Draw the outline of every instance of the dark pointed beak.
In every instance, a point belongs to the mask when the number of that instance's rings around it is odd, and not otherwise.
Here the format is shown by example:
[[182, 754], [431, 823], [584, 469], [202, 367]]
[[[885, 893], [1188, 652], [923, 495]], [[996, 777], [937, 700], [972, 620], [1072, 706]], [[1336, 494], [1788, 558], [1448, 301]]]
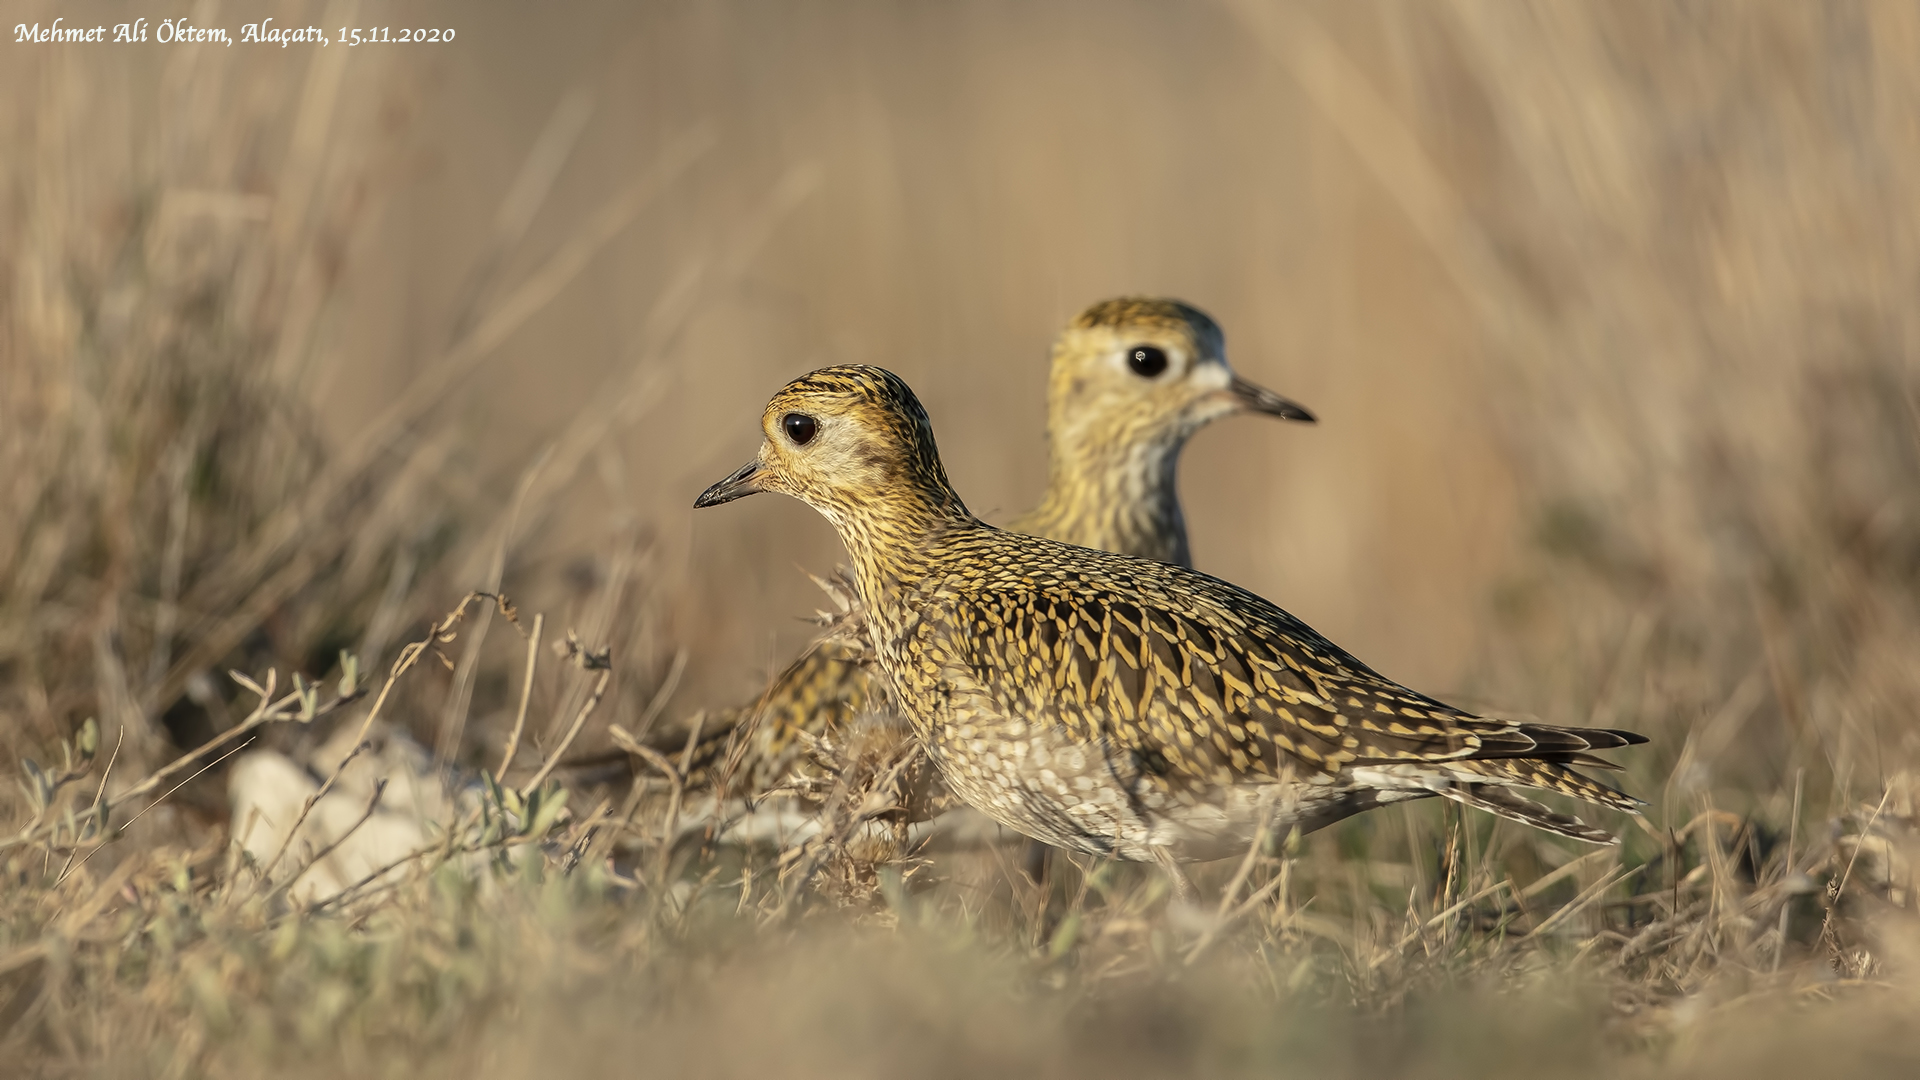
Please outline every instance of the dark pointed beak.
[[753, 482], [759, 468], [759, 461], [749, 462], [725, 478], [704, 490], [693, 504], [696, 509], [720, 505], [764, 490]]
[[1268, 414], [1284, 419], [1312, 423], [1316, 422], [1316, 417], [1305, 407], [1256, 384], [1235, 375], [1228, 387], [1228, 393], [1244, 407], [1252, 411]]

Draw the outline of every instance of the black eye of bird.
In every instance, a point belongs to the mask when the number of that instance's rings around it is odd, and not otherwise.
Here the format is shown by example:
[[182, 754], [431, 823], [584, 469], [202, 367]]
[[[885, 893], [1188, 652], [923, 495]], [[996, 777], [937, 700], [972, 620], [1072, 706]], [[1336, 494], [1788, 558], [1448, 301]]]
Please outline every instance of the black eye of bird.
[[817, 429], [816, 421], [812, 417], [798, 413], [788, 413], [781, 419], [782, 428], [789, 439], [797, 445], [805, 445], [815, 436]]
[[1128, 359], [1129, 366], [1133, 372], [1145, 378], [1155, 378], [1165, 371], [1168, 365], [1168, 359], [1165, 352], [1160, 348], [1148, 345], [1138, 345], [1130, 351]]

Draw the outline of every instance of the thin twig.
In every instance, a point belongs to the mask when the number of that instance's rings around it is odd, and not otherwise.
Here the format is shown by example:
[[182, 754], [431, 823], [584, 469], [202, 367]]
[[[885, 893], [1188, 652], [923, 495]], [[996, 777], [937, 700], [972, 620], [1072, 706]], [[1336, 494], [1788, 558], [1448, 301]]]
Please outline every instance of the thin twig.
[[1234, 875], [1223, 891], [1213, 921], [1193, 944], [1185, 962], [1190, 965], [1211, 943], [1225, 923], [1230, 908], [1249, 875], [1267, 841], [1272, 815], [1272, 806], [1264, 806], [1255, 834], [1238, 866]]
[[[1794, 873], [1794, 850], [1797, 838], [1797, 828], [1801, 807], [1804, 767], [1796, 770], [1795, 788], [1790, 821], [1790, 829], [1785, 856], [1782, 883], [1790, 881]], [[1786, 948], [1790, 917], [1793, 901], [1792, 894], [1782, 901], [1777, 928], [1777, 939], [1770, 972], [1777, 974]]]
[[429, 628], [426, 636], [403, 647], [384, 684], [356, 734], [350, 750], [333, 769], [317, 791], [307, 798], [299, 815], [284, 835], [273, 856], [263, 864], [262, 875], [249, 895], [253, 895], [270, 880], [272, 872], [315, 805], [327, 795], [351, 761], [369, 747], [368, 735], [397, 682], [429, 648], [454, 640], [454, 628], [463, 618], [469, 606], [477, 600], [490, 600], [509, 619], [515, 619], [510, 603], [500, 594], [475, 591], [469, 593], [449, 612]]
[[[1288, 878], [1284, 873], [1271, 879], [1239, 905], [1223, 920], [1217, 923], [1213, 929], [1215, 937], [1207, 940], [1206, 945], [1217, 939], [1218, 933], [1236, 924], [1256, 909], [1263, 902], [1286, 884]], [[1196, 946], [1187, 961], [1190, 965], [1200, 954], [1200, 947]]]
[[[662, 850], [669, 853], [678, 834], [679, 820], [684, 800], [685, 785], [706, 715], [701, 713], [694, 718], [677, 769], [678, 782], [670, 797], [668, 814], [664, 830], [667, 841]], [[663, 864], [663, 873], [668, 868]]]
[[[92, 805], [91, 812], [94, 820], [100, 823], [100, 830], [103, 837], [105, 832], [102, 810], [105, 789], [124, 740], [126, 725], [122, 724], [119, 729], [115, 747], [104, 771]], [[64, 881], [74, 862], [81, 836], [76, 835], [74, 839], [76, 847], [68, 853], [68, 857], [56, 882]]]
[[[315, 806], [327, 796], [348, 765], [361, 753], [369, 749], [371, 744], [365, 741], [356, 744], [316, 791], [307, 797], [299, 814], [283, 835], [279, 844], [271, 857], [263, 863], [264, 872], [256, 884], [254, 893], [269, 880], [275, 868]], [[384, 785], [384, 779], [376, 782], [377, 787]]]
[[[341, 891], [319, 901], [306, 909], [308, 914], [313, 914], [346, 900], [353, 894], [400, 867], [437, 852], [445, 852], [448, 858], [481, 850], [486, 845], [478, 844], [458, 845], [442, 842], [420, 848], [396, 859], [373, 871]], [[447, 841], [478, 819], [478, 809], [469, 813], [456, 828], [448, 833]], [[510, 839], [501, 846], [509, 846], [513, 843]]]
[[[121, 832], [130, 827], [148, 812], [186, 785], [252, 743], [250, 739], [232, 748], [191, 775], [145, 806], [126, 823]], [[76, 865], [64, 872], [56, 882], [56, 886], [70, 874], [81, 869], [92, 856], [111, 842], [112, 837], [105, 837]]]
[[455, 305], [456, 315], [451, 324], [454, 343], [468, 334], [479, 319], [482, 302], [490, 299], [497, 274], [511, 250], [520, 241], [546, 198], [593, 110], [593, 95], [584, 85], [576, 84], [559, 102], [534, 143], [495, 215], [493, 232], [460, 291], [461, 301]]
[[580, 709], [573, 722], [561, 741], [536, 774], [529, 781], [523, 790], [530, 792], [537, 790], [557, 765], [601, 700], [613, 674], [610, 667], [602, 670], [590, 696]]
[[677, 651], [666, 676], [645, 709], [633, 733], [636, 739], [644, 738], [676, 689], [686, 666], [689, 654], [684, 647]]
[[696, 722], [685, 752], [682, 756], [683, 764], [676, 765], [662, 753], [641, 743], [626, 729], [617, 725], [610, 730], [616, 744], [629, 753], [641, 758], [666, 777], [670, 785], [668, 809], [663, 824], [657, 859], [656, 881], [664, 885], [677, 832], [679, 809], [683, 795], [685, 779], [685, 763], [689, 762], [694, 742], [698, 735], [699, 721]]
[[538, 654], [544, 626], [544, 614], [536, 614], [528, 643], [523, 685], [516, 716], [499, 768], [496, 773], [496, 779], [503, 778], [514, 759], [524, 731], [538, 660]]
[[[1421, 923], [1416, 923], [1416, 928], [1397, 943], [1394, 952], [1403, 951], [1407, 946], [1420, 939], [1426, 931], [1439, 928], [1449, 919], [1478, 901], [1488, 898], [1498, 891], [1511, 887], [1511, 879], [1503, 879], [1457, 902]], [[1376, 964], [1391, 954], [1383, 954], [1375, 959]]]
[[293, 883], [314, 867], [323, 862], [374, 815], [388, 785], [388, 778], [380, 778], [375, 781], [372, 794], [361, 816], [351, 825], [310, 859], [299, 870], [288, 877], [286, 881], [275, 889], [274, 896], [290, 889]]
[[1837, 905], [1850, 878], [1851, 872], [1866, 838], [1876, 824], [1892, 792], [1892, 788], [1888, 787], [1870, 819], [1853, 846], [1853, 851], [1841, 878], [1833, 893], [1833, 903]]
[[[124, 803], [153, 791], [206, 754], [266, 723], [293, 719], [298, 714], [296, 709], [300, 696], [297, 692], [275, 701], [271, 699], [276, 683], [276, 672], [269, 670], [266, 687], [261, 687], [236, 672], [230, 674], [261, 696], [261, 702], [252, 713], [240, 723], [177, 759], [119, 795], [117, 802]], [[0, 852], [37, 841], [59, 823], [48, 823], [0, 841]], [[333, 700], [319, 707], [314, 714], [315, 718], [326, 715], [361, 696], [357, 689], [354, 693]], [[98, 805], [85, 812], [81, 820], [93, 817], [100, 811]]]
[[[832, 829], [823, 829], [821, 833], [792, 851], [805, 851], [805, 862], [782, 872], [780, 882], [794, 882], [793, 890], [786, 892], [779, 906], [767, 916], [767, 921], [777, 921], [786, 917], [792, 909], [792, 901], [819, 871], [832, 851], [842, 849], [858, 828], [896, 808], [898, 796], [898, 786], [907, 769], [919, 759], [923, 749], [915, 742], [909, 741], [896, 755], [894, 759], [866, 788], [867, 796], [860, 808], [848, 815]], [[836, 787], [834, 796], [817, 816], [824, 819], [839, 815], [845, 810], [852, 788], [844, 778]], [[880, 793], [892, 791], [896, 805], [876, 798]], [[791, 856], [783, 852], [782, 862]]]
[[[434, 763], [439, 769], [456, 756], [466, 728], [471, 704], [474, 674], [478, 668], [491, 621], [493, 609], [485, 609], [470, 633], [441, 720], [439, 736], [436, 741]], [[508, 554], [528, 493], [549, 456], [550, 448], [539, 453], [522, 475], [507, 513], [499, 526], [500, 536], [487, 572], [485, 589], [497, 597], [500, 610], [518, 627], [517, 615], [499, 592]]]
[[[469, 593], [445, 616], [431, 627], [425, 637], [403, 647], [353, 741], [356, 748], [365, 741], [375, 721], [400, 677], [413, 667], [421, 655], [435, 645], [452, 641], [453, 629], [462, 619], [469, 605], [479, 599], [490, 599], [505, 612], [510, 608], [503, 596], [476, 591]], [[344, 759], [339, 767], [346, 765]]]
[[1254, 838], [1238, 866], [1234, 875], [1224, 890], [1216, 914], [1216, 918], [1224, 917], [1253, 868], [1268, 838], [1272, 813], [1272, 807], [1264, 807]]
[[1644, 864], [1626, 870], [1608, 874], [1569, 903], [1554, 912], [1538, 926], [1529, 931], [1527, 937], [1539, 937], [1569, 916], [1585, 908], [1607, 889], [1628, 879], [1645, 868]]
[[104, 794], [123, 742], [126, 728], [123, 724], [119, 730], [115, 747], [105, 768], [93, 804], [96, 808], [101, 806], [104, 798]]

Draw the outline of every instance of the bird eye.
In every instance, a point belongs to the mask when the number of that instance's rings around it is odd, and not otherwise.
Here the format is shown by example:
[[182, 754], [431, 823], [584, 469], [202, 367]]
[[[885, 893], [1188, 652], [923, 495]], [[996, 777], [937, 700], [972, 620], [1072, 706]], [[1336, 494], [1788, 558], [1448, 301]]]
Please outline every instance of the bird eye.
[[789, 413], [782, 418], [781, 425], [788, 438], [797, 445], [805, 445], [815, 436], [817, 429], [816, 421], [812, 417], [798, 413]]
[[1129, 352], [1128, 363], [1133, 372], [1145, 378], [1155, 378], [1165, 371], [1168, 365], [1167, 354], [1160, 348], [1147, 345], [1138, 345]]

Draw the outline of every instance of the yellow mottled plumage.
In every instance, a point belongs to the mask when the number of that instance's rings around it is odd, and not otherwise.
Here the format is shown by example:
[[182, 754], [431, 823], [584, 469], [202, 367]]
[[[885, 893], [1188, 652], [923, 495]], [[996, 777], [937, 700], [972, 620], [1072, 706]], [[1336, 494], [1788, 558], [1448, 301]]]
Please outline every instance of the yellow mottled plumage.
[[1168, 862], [1219, 857], [1247, 844], [1262, 819], [1307, 831], [1384, 802], [1440, 795], [1583, 841], [1610, 842], [1610, 834], [1523, 798], [1516, 789], [1546, 789], [1633, 813], [1634, 801], [1571, 768], [1600, 763], [1589, 753], [1645, 741], [1633, 733], [1502, 721], [1469, 714], [1389, 681], [1266, 599], [1188, 568], [996, 529], [973, 517], [948, 482], [925, 413], [906, 384], [882, 368], [824, 368], [794, 381], [775, 396], [762, 416], [765, 439], [756, 460], [704, 492], [696, 506], [711, 506], [758, 491], [778, 491], [805, 500], [833, 523], [848, 548], [874, 654], [900, 707], [953, 793], [1007, 826], [1052, 844], [1095, 855]]
[[[1314, 418], [1303, 407], [1236, 376], [1226, 361], [1223, 332], [1205, 312], [1176, 300], [1132, 297], [1102, 301], [1081, 312], [1059, 335], [1052, 351], [1048, 398], [1049, 484], [1039, 506], [1008, 523], [1009, 530], [1171, 563], [1191, 564], [1187, 533], [1176, 490], [1177, 458], [1188, 439], [1203, 426], [1233, 413], [1252, 412], [1311, 422]], [[696, 783], [715, 773], [737, 777], [734, 789], [756, 794], [781, 781], [793, 769], [806, 737], [844, 730], [877, 696], [857, 618], [844, 619], [780, 674], [754, 702], [710, 720], [695, 753]], [[679, 749], [669, 735], [661, 748]]]

